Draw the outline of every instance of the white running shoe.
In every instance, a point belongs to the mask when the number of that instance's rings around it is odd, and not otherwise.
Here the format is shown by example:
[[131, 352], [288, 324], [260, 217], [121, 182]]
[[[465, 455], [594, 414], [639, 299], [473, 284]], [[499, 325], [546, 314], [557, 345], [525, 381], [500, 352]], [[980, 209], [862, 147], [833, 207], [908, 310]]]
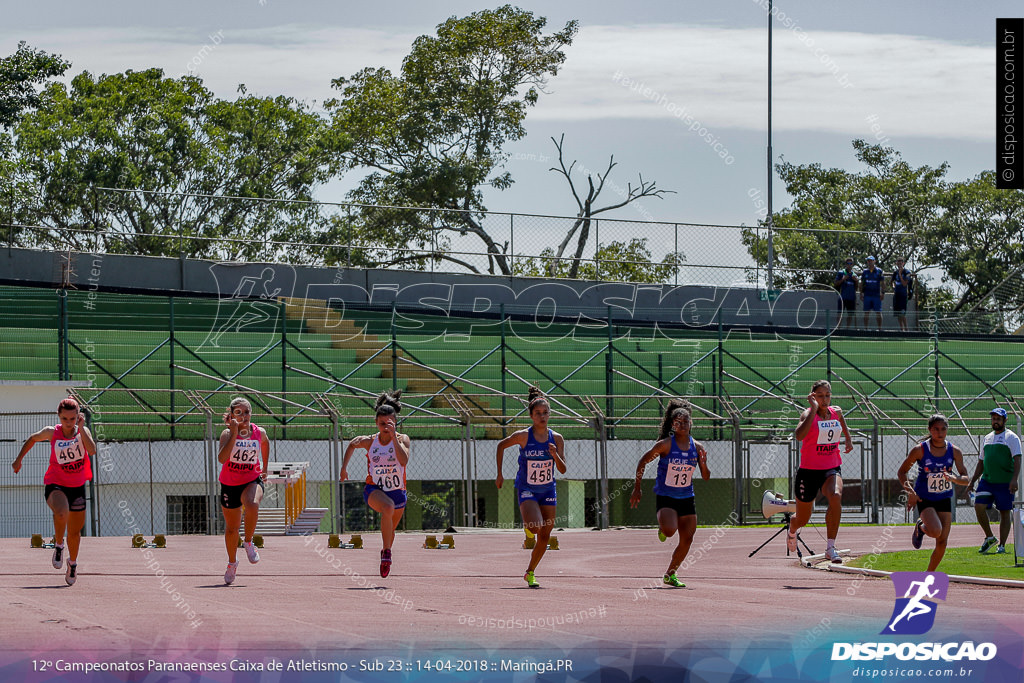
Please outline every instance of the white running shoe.
[[255, 543], [251, 542], [245, 542], [243, 543], [247, 556], [248, 560], [251, 564], [255, 564], [259, 562], [260, 558], [257, 549], [254, 544]]
[[789, 532], [787, 533], [786, 543], [788, 552], [797, 552], [798, 548], [797, 539], [797, 535]]
[[52, 564], [55, 569], [59, 569], [63, 568], [63, 556], [64, 546], [55, 546], [52, 558]]
[[843, 561], [837, 550], [833, 547], [826, 549], [825, 556], [828, 559], [833, 563], [839, 564]]
[[229, 585], [235, 581], [238, 563], [237, 561], [233, 563], [228, 563], [227, 568], [225, 572], [224, 577], [225, 584]]
[[68, 562], [67, 567], [65, 574], [65, 580], [68, 586], [74, 585], [77, 579], [77, 563]]

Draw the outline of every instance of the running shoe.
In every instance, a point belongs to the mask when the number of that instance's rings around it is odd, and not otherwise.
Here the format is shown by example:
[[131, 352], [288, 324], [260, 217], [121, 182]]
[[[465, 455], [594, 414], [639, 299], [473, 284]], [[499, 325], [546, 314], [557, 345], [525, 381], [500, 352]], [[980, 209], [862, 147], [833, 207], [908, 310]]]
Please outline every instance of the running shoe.
[[684, 588], [686, 584], [678, 580], [676, 573], [674, 572], [670, 574], [666, 574], [663, 578], [663, 584], [671, 587], [678, 588]]
[[984, 541], [978, 553], [984, 553], [988, 551], [991, 547], [997, 544], [997, 539], [992, 536], [988, 536]]
[[668, 537], [659, 529], [658, 533], [658, 537], [660, 542], [664, 542], [666, 541]]
[[997, 545], [996, 553], [999, 554], [1005, 554], [1006, 550], [1004, 545], [999, 545], [998, 547]]
[[528, 585], [529, 588], [539, 588], [540, 586], [538, 582], [535, 579], [534, 571], [527, 571], [524, 575], [524, 579]]
[[77, 563], [68, 562], [67, 567], [65, 574], [65, 580], [68, 586], [74, 585], [77, 579]]
[[381, 551], [380, 572], [380, 577], [385, 578], [389, 575], [392, 563], [391, 549], [385, 549]]
[[526, 537], [531, 539], [535, 537], [535, 534], [528, 528], [524, 527], [524, 530]]
[[912, 536], [912, 544], [915, 549], [919, 549], [921, 548], [924, 535], [924, 532], [919, 519], [915, 525], [915, 527]]
[[52, 564], [55, 569], [61, 569], [63, 566], [63, 546], [55, 546], [52, 558]]
[[793, 533], [787, 532], [786, 545], [787, 543], [787, 552], [798, 552], [797, 535]]
[[229, 585], [232, 584], [235, 579], [237, 570], [238, 563], [237, 561], [232, 563], [228, 563], [227, 568], [225, 572], [224, 577], [225, 584]]
[[826, 549], [825, 556], [828, 559], [833, 563], [839, 564], [843, 561], [837, 550], [833, 547]]
[[257, 549], [252, 541], [243, 543], [247, 556], [248, 560], [251, 564], [255, 564], [259, 562], [260, 558]]

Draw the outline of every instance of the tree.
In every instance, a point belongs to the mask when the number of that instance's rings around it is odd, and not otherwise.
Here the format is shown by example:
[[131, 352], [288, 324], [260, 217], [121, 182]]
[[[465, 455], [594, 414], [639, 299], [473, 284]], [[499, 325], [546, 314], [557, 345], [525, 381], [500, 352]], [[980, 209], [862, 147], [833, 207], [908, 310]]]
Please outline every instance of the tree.
[[22, 40], [14, 54], [0, 59], [0, 128], [8, 129], [15, 125], [24, 113], [39, 106], [40, 100], [38, 88], [50, 79], [62, 75], [70, 67], [70, 63], [58, 55], [31, 48]]
[[[495, 9], [479, 11], [463, 18], [452, 17], [437, 27], [437, 35], [417, 37], [397, 76], [384, 68], [368, 68], [332, 82], [341, 96], [325, 104], [333, 114], [333, 127], [353, 137], [353, 147], [346, 156], [347, 167], [372, 171], [349, 196], [355, 202], [370, 205], [353, 218], [394, 243], [438, 244], [438, 235], [453, 232], [476, 235], [490, 255], [491, 269], [511, 275], [506, 244], [499, 244], [482, 225], [483, 187], [506, 189], [513, 182], [509, 173], [501, 171], [507, 158], [502, 146], [525, 135], [523, 124], [529, 107], [535, 105], [549, 77], [556, 75], [566, 56], [562, 49], [572, 43], [578, 23], [570, 20], [559, 32], [543, 34], [547, 19], [508, 5]], [[440, 210], [399, 213], [387, 207], [429, 207]], [[455, 260], [445, 254], [443, 237], [434, 257]]]
[[87, 71], [73, 78], [70, 88], [52, 83], [42, 94], [39, 108], [23, 117], [16, 128], [17, 178], [37, 188], [38, 201], [20, 207], [18, 221], [53, 229], [22, 233], [20, 243], [36, 246], [70, 245], [74, 249], [102, 249], [113, 252], [241, 259], [288, 259], [306, 256], [288, 251], [268, 251], [266, 240], [301, 239], [324, 221], [316, 205], [309, 204], [314, 186], [329, 179], [338, 167], [337, 156], [345, 150], [346, 139], [304, 104], [287, 97], [263, 98], [247, 94], [243, 85], [236, 101], [217, 100], [197, 77], [165, 78], [160, 69], [92, 77]]
[[[881, 264], [890, 264], [901, 255], [913, 266], [921, 267], [926, 239], [941, 211], [937, 201], [948, 165], [912, 167], [893, 149], [855, 139], [853, 146], [858, 160], [867, 166], [867, 172], [853, 173], [837, 168], [824, 168], [819, 164], [797, 165], [784, 161], [775, 167], [792, 199], [792, 206], [774, 214], [775, 285], [784, 287], [805, 286], [813, 283], [831, 285], [837, 266], [849, 255], [859, 261], [870, 254], [876, 256]], [[759, 221], [759, 228], [744, 228], [742, 241], [762, 269], [767, 265], [766, 221]]]
[[[603, 174], [598, 172], [596, 188], [594, 182], [594, 174], [587, 172], [588, 190], [582, 199], [572, 176], [575, 160], [566, 168], [563, 150], [564, 134], [557, 140], [551, 138], [558, 152], [559, 167], [549, 169], [565, 177], [577, 206], [577, 218], [547, 262], [548, 275], [554, 276], [559, 270], [563, 253], [578, 230], [578, 236], [574, 255], [566, 276], [575, 279], [579, 272], [582, 255], [589, 237], [593, 217], [598, 214], [620, 208], [644, 197], [658, 197], [675, 191], [658, 189], [655, 181], [644, 181], [641, 173], [637, 187], [628, 182], [626, 190], [619, 190], [620, 201], [596, 208], [595, 204], [616, 164], [612, 155]], [[614, 242], [604, 248], [622, 251], [633, 257], [645, 252], [649, 263], [650, 255], [645, 240], [631, 240], [629, 245], [619, 242]], [[670, 255], [665, 257], [674, 264], [677, 255]], [[633, 265], [626, 267], [626, 272], [632, 272]]]
[[549, 247], [543, 250], [539, 258], [516, 259], [514, 274], [537, 277], [575, 278], [587, 280], [621, 281], [637, 283], [666, 283], [685, 261], [684, 255], [680, 252], [669, 253], [659, 262], [654, 261], [652, 254], [647, 245], [648, 238], [633, 238], [629, 242], [613, 241], [598, 248], [593, 261], [575, 259], [570, 263], [557, 257], [553, 249]]

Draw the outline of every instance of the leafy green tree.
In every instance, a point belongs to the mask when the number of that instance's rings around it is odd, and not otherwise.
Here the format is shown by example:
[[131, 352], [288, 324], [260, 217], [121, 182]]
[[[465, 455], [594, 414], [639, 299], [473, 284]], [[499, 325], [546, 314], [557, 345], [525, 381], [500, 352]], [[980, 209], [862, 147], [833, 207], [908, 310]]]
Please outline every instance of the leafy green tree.
[[[560, 31], [545, 35], [546, 18], [508, 5], [459, 18], [454, 16], [438, 26], [436, 35], [417, 37], [398, 75], [382, 68], [368, 68], [332, 82], [341, 96], [325, 104], [332, 111], [334, 127], [352, 137], [353, 145], [346, 157], [347, 167], [371, 170], [349, 198], [366, 206], [353, 218], [392, 244], [441, 244], [434, 256], [450, 260], [438, 235], [446, 233], [472, 234], [479, 238], [490, 256], [491, 270], [511, 274], [507, 248], [488, 232], [482, 221], [484, 186], [505, 189], [514, 181], [503, 168], [507, 157], [502, 146], [525, 135], [523, 124], [529, 107], [535, 105], [548, 79], [557, 73], [566, 56], [562, 49], [572, 43], [578, 23], [570, 20]], [[433, 207], [438, 211], [401, 212], [381, 207]]]
[[671, 280], [677, 269], [685, 263], [685, 256], [680, 252], [666, 254], [660, 261], [655, 261], [647, 244], [648, 238], [633, 238], [629, 242], [613, 241], [597, 248], [594, 260], [581, 261], [577, 260], [570, 261], [558, 258], [553, 248], [544, 248], [540, 257], [516, 258], [514, 274], [537, 277], [549, 277], [591, 280], [618, 281], [641, 283], [665, 283]]
[[31, 48], [21, 40], [15, 53], [9, 56], [0, 58], [0, 128], [8, 129], [19, 121], [23, 113], [39, 106], [40, 102], [39, 89], [47, 80], [64, 74], [71, 64], [58, 55]]
[[37, 201], [21, 208], [20, 221], [50, 229], [21, 233], [20, 242], [35, 246], [70, 246], [76, 249], [101, 249], [112, 252], [242, 259], [288, 259], [309, 257], [291, 250], [269, 250], [265, 241], [302, 239], [325, 220], [311, 203], [313, 189], [335, 173], [348, 141], [305, 105], [289, 97], [252, 97], [240, 86], [240, 96], [234, 101], [217, 100], [197, 77], [168, 78], [158, 69], [93, 77], [86, 71], [74, 78], [69, 88], [53, 83], [42, 94], [39, 107], [24, 117], [16, 128], [17, 178], [37, 188]]
[[[837, 168], [824, 168], [820, 164], [798, 165], [783, 161], [775, 167], [792, 199], [791, 206], [774, 214], [775, 285], [784, 287], [805, 286], [813, 283], [831, 285], [838, 265], [848, 256], [859, 262], [873, 254], [887, 268], [899, 257], [905, 258], [911, 267], [923, 265], [924, 244], [941, 211], [938, 200], [948, 165], [912, 167], [894, 149], [855, 140], [853, 144], [857, 159], [868, 168], [865, 172], [853, 173]], [[766, 267], [768, 253], [765, 220], [756, 227], [743, 230], [743, 242], [760, 267]]]

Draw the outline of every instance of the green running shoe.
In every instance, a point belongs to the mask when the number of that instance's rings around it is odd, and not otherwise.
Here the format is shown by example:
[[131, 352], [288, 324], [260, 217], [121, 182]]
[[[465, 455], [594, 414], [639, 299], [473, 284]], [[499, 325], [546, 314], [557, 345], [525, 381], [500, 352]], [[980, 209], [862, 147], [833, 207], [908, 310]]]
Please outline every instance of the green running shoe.
[[663, 583], [668, 586], [676, 588], [684, 588], [686, 584], [678, 580], [676, 573], [674, 572], [670, 574], [666, 574], [663, 578]]
[[667, 540], [667, 536], [665, 536], [663, 532], [659, 529], [658, 533], [658, 537], [660, 542], [664, 542]]
[[535, 579], [534, 571], [527, 571], [524, 575], [524, 579], [528, 585], [529, 588], [539, 588], [540, 585]]

